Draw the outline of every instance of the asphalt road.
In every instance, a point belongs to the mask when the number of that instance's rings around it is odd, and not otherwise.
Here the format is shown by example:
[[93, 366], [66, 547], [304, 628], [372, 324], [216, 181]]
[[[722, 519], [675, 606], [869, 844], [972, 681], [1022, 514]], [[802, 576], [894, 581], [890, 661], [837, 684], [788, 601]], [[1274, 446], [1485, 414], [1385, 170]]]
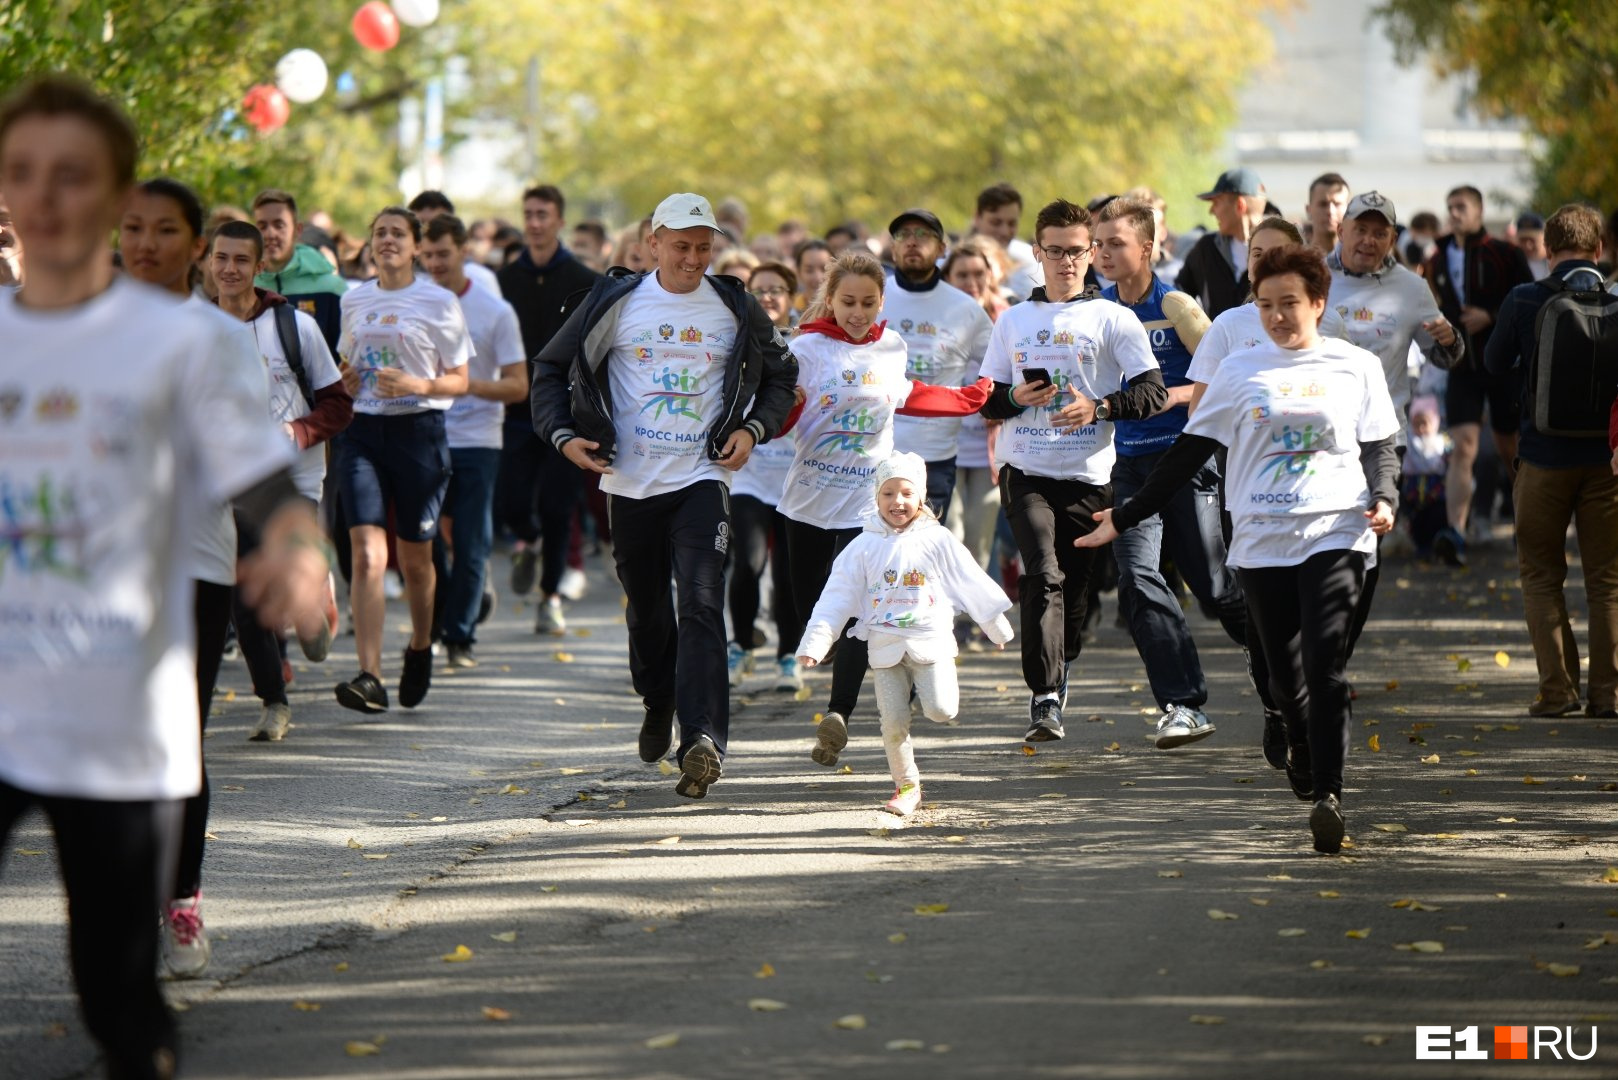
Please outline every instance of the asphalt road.
[[[1311, 852], [1303, 805], [1258, 753], [1259, 716], [1237, 651], [1208, 620], [1192, 619], [1213, 689], [1214, 738], [1171, 753], [1153, 750], [1140, 659], [1111, 618], [1077, 665], [1065, 741], [1024, 752], [1025, 695], [1013, 654], [963, 656], [960, 726], [917, 725], [926, 807], [907, 823], [878, 810], [889, 791], [868, 685], [841, 772], [808, 760], [825, 681], [801, 704], [756, 682], [736, 694], [728, 773], [701, 803], [674, 796], [674, 778], [636, 760], [639, 705], [629, 692], [619, 598], [600, 567], [565, 640], [532, 635], [531, 612], [506, 602], [485, 630], [477, 672], [438, 675], [425, 706], [369, 724], [335, 706], [328, 685], [351, 672], [351, 653], [298, 672], [292, 734], [279, 746], [244, 741], [256, 713], [242, 666], [228, 665], [207, 746], [215, 797], [203, 897], [215, 952], [207, 980], [167, 985], [183, 1012], [183, 1075], [196, 1078], [839, 1077], [1456, 1077], [1481, 1075], [1488, 1065], [1416, 1060], [1416, 1025], [1479, 1025], [1485, 1050], [1497, 1025], [1570, 1026], [1580, 1055], [1598, 1030], [1594, 1060], [1514, 1064], [1518, 1076], [1618, 1076], [1618, 880], [1618, 721], [1528, 719], [1533, 670], [1508, 545], [1477, 551], [1470, 573], [1394, 561], [1352, 673], [1359, 692], [1346, 807], [1352, 847], [1336, 859]], [[49, 835], [36, 817], [11, 837], [0, 874], [0, 1076], [42, 1080], [97, 1074], [66, 974], [63, 914]], [[393, 605], [388, 653], [402, 646], [402, 606]]]

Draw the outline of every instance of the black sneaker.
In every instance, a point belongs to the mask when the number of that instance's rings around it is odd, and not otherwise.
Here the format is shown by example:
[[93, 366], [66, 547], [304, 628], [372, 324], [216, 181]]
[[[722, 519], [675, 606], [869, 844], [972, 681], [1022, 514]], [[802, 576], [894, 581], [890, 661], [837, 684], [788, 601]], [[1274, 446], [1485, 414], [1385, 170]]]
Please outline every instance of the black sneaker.
[[1314, 790], [1310, 752], [1307, 743], [1292, 744], [1288, 749], [1284, 765], [1289, 783], [1296, 796], [1301, 800], [1310, 801], [1314, 796]]
[[337, 701], [346, 708], [369, 714], [386, 712], [390, 706], [385, 688], [375, 676], [362, 671], [353, 679], [348, 682], [337, 684], [334, 690]]
[[1314, 848], [1318, 853], [1335, 854], [1340, 852], [1345, 832], [1344, 817], [1337, 797], [1329, 794], [1315, 803], [1310, 815], [1310, 825]]
[[1031, 702], [1030, 709], [1031, 723], [1024, 738], [1027, 743], [1061, 740], [1065, 734], [1061, 718], [1061, 704], [1055, 699], [1039, 699]]
[[1277, 710], [1265, 710], [1262, 740], [1263, 755], [1271, 768], [1282, 769], [1287, 768], [1287, 739], [1284, 715]]
[[432, 651], [431, 647], [417, 651], [407, 648], [404, 653], [403, 666], [398, 690], [401, 707], [414, 708], [426, 697], [431, 683], [432, 663]]
[[722, 761], [716, 746], [706, 735], [699, 735], [692, 746], [684, 754], [680, 767], [682, 775], [676, 786], [676, 794], [693, 799], [700, 799], [706, 796], [708, 787], [722, 777]]
[[672, 705], [658, 707], [646, 706], [644, 718], [639, 737], [639, 756], [643, 762], [656, 762], [666, 757], [673, 744], [673, 730], [675, 710]]
[[447, 667], [458, 669], [472, 669], [478, 667], [478, 662], [473, 652], [472, 644], [466, 644], [448, 643], [447, 648]]
[[533, 545], [528, 545], [521, 549], [513, 551], [510, 583], [512, 591], [516, 596], [524, 596], [533, 590], [535, 584], [538, 560], [538, 549]]
[[492, 583], [486, 577], [484, 588], [480, 600], [479, 611], [475, 621], [475, 625], [483, 625], [491, 615], [497, 602], [497, 597]]

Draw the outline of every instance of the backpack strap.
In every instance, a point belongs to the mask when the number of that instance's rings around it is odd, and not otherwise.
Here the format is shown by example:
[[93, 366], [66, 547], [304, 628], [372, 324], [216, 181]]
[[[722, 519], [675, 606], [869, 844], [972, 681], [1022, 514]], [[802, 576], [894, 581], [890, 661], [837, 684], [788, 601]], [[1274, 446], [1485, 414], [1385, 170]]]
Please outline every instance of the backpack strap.
[[279, 338], [287, 364], [293, 373], [303, 396], [310, 409], [314, 409], [314, 396], [303, 360], [300, 337], [296, 321], [296, 312], [291, 304], [276, 304], [272, 309]]

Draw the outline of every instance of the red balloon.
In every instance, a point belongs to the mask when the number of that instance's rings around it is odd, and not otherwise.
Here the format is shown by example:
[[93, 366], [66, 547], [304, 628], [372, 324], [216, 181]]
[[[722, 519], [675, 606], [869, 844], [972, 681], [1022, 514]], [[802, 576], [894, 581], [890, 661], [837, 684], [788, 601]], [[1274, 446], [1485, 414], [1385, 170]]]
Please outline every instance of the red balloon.
[[369, 51], [382, 52], [395, 47], [400, 37], [400, 24], [392, 9], [382, 0], [370, 0], [356, 11], [351, 24], [352, 31], [360, 44]]
[[243, 111], [249, 124], [262, 134], [273, 132], [283, 126], [289, 118], [291, 109], [287, 98], [277, 87], [267, 84], [260, 84], [252, 87], [244, 97]]

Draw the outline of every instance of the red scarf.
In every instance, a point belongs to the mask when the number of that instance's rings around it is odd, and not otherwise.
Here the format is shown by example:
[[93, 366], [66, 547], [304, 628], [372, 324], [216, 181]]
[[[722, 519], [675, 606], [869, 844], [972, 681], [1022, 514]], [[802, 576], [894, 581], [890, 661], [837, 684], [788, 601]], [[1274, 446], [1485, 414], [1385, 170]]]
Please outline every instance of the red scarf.
[[887, 324], [885, 320], [874, 325], [863, 339], [855, 340], [849, 335], [830, 317], [824, 317], [800, 325], [798, 329], [800, 333], [818, 333], [854, 345], [866, 345], [879, 340], [883, 333]]

